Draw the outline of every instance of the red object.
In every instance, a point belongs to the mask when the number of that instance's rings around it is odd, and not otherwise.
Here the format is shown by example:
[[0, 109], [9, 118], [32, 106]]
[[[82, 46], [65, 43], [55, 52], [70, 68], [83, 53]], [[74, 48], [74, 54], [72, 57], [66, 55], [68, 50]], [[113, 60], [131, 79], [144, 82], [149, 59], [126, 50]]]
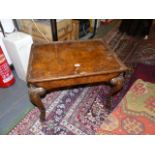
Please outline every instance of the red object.
[[0, 49], [0, 87], [9, 87], [11, 85], [15, 82], [15, 79], [10, 68], [4, 55], [1, 46]]
[[113, 20], [114, 19], [103, 19], [102, 21], [101, 19], [101, 23], [104, 25], [111, 23]]

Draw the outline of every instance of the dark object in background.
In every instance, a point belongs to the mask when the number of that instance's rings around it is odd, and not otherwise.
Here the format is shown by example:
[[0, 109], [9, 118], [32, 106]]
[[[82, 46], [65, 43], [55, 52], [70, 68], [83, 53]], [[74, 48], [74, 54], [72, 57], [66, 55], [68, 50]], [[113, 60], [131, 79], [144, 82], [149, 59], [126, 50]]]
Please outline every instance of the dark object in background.
[[146, 37], [144, 36], [149, 35], [150, 30], [153, 20], [154, 19], [123, 19], [120, 25], [119, 30], [120, 32], [125, 33], [128, 35], [133, 36], [142, 37]]
[[76, 19], [79, 20], [79, 36], [80, 38], [83, 37], [89, 33], [90, 27], [90, 21], [87, 19]]
[[56, 19], [50, 19], [51, 29], [53, 41], [58, 41], [57, 28], [57, 24]]
[[5, 33], [2, 25], [0, 21], [0, 30], [2, 33], [5, 38]]

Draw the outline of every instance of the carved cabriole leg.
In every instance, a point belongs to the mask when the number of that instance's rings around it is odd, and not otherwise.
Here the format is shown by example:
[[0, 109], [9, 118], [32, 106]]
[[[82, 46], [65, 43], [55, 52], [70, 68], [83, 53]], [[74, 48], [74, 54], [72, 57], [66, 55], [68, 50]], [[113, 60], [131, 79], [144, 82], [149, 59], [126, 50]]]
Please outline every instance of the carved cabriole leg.
[[112, 96], [119, 92], [122, 88], [123, 86], [124, 80], [123, 75], [119, 75], [121, 76], [111, 79], [110, 83], [114, 86], [113, 87], [108, 96], [107, 108], [111, 108], [112, 107], [111, 103], [112, 105]]
[[45, 115], [46, 111], [45, 113], [45, 108], [42, 102], [40, 97], [46, 93], [45, 89], [43, 88], [39, 88], [32, 85], [30, 85], [28, 90], [29, 92], [29, 96], [32, 103], [39, 108], [40, 112], [40, 121], [45, 121], [45, 119], [46, 113]]

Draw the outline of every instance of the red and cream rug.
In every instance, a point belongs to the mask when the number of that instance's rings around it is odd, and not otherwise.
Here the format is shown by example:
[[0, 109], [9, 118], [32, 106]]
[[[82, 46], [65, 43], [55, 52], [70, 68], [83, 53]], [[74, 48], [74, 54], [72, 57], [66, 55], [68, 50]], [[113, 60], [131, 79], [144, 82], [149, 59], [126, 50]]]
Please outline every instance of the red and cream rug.
[[97, 134], [121, 134], [125, 135], [129, 134], [136, 135], [143, 134], [147, 134], [154, 135], [155, 133], [155, 84], [138, 79], [134, 83], [130, 89], [127, 93], [123, 98], [119, 104], [111, 114], [106, 118], [102, 124], [98, 130], [97, 128]]

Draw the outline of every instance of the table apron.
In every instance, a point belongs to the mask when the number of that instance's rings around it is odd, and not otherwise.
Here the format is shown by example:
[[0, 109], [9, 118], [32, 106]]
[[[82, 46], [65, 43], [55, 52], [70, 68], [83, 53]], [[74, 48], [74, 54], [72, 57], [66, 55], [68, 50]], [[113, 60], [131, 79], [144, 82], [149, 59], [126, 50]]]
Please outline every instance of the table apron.
[[89, 84], [103, 82], [109, 82], [111, 79], [116, 77], [120, 75], [120, 73], [116, 72], [118, 73], [113, 73], [101, 75], [96, 75], [84, 77], [71, 78], [67, 79], [63, 79], [48, 81], [39, 82], [29, 83], [30, 84], [34, 85], [36, 87], [41, 87], [47, 90], [51, 90], [57, 88], [69, 87], [72, 86], [84, 84]]

